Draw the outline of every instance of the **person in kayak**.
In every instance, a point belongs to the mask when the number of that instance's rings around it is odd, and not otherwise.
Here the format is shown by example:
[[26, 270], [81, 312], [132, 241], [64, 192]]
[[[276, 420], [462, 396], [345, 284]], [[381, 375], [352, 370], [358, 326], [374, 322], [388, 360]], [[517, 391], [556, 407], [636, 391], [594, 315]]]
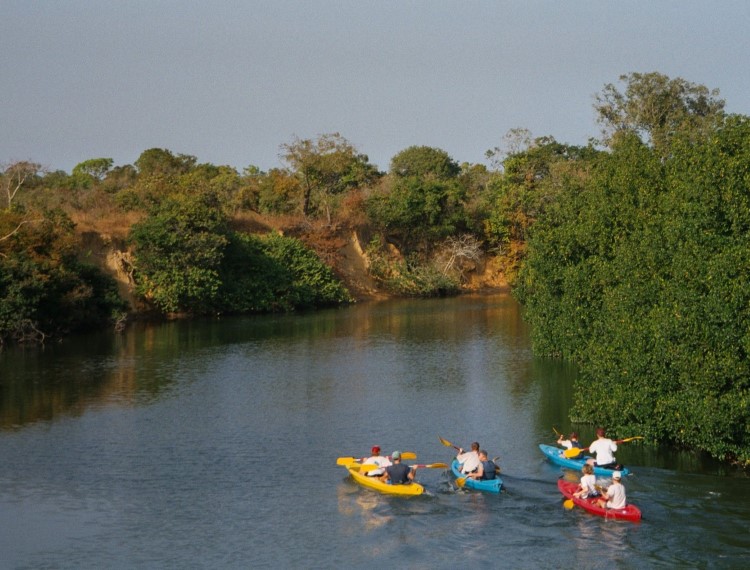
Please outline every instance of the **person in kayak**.
[[579, 483], [579, 489], [573, 494], [575, 497], [584, 499], [586, 498], [599, 496], [599, 492], [596, 488], [596, 477], [594, 474], [592, 465], [588, 464], [584, 464], [582, 468], [583, 475], [582, 476]]
[[382, 476], [380, 477], [381, 481], [392, 484], [405, 484], [414, 480], [416, 469], [401, 463], [401, 455], [399, 451], [394, 451], [391, 456], [392, 464], [386, 467]]
[[467, 475], [467, 477], [477, 480], [494, 480], [496, 477], [496, 472], [499, 468], [494, 461], [488, 459], [488, 455], [486, 450], [479, 450], [478, 455], [480, 462], [478, 468], [473, 472]]
[[561, 433], [556, 443], [566, 449], [577, 448], [581, 448], [581, 445], [578, 439], [578, 434], [575, 432], [571, 432], [568, 439], [564, 439], [564, 437]]
[[473, 442], [471, 445], [471, 450], [467, 452], [464, 452], [463, 448], [459, 448], [459, 453], [456, 457], [456, 459], [461, 465], [461, 472], [468, 475], [475, 472], [479, 468], [480, 464], [479, 452], [480, 446], [478, 442]]
[[391, 465], [391, 461], [386, 457], [380, 455], [381, 448], [376, 445], [371, 448], [372, 456], [366, 459], [361, 463], [366, 464], [372, 464], [377, 465], [381, 468], [364, 473], [370, 477], [379, 477], [383, 475], [385, 467]]
[[605, 429], [600, 427], [596, 431], [597, 439], [589, 447], [589, 452], [595, 456], [595, 459], [591, 458], [587, 460], [588, 464], [602, 468], [616, 470], [622, 467], [617, 463], [613, 454], [617, 451], [617, 444], [606, 436]]
[[606, 491], [602, 493], [602, 498], [597, 501], [600, 507], [611, 509], [623, 509], [626, 505], [626, 494], [625, 489], [621, 482], [621, 475], [620, 471], [614, 471], [612, 475], [612, 485], [609, 486]]

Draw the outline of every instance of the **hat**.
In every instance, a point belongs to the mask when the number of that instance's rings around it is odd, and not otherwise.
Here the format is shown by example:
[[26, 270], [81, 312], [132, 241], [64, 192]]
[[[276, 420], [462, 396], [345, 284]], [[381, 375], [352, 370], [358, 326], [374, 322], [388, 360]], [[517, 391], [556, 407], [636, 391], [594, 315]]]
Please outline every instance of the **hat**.
[[380, 452], [381, 450], [382, 449], [378, 446], [376, 445], [372, 447], [371, 452], [374, 454], [376, 454]]
[[619, 471], [614, 471], [612, 475], [612, 478], [615, 479], [621, 479], [621, 472]]
[[399, 459], [400, 459], [401, 455], [399, 451], [394, 451], [392, 454], [392, 459], [396, 460]]

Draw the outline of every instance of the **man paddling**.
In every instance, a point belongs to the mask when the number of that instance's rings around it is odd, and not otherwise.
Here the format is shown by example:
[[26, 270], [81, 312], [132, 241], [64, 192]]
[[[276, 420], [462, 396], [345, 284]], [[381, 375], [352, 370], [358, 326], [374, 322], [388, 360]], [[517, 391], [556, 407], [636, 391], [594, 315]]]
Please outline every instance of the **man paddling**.
[[394, 451], [391, 456], [392, 464], [385, 468], [385, 472], [380, 478], [381, 481], [393, 484], [405, 484], [414, 480], [416, 469], [401, 463], [401, 453], [398, 451]]
[[596, 430], [597, 439], [588, 448], [590, 453], [595, 455], [596, 459], [588, 459], [587, 462], [593, 466], [611, 470], [621, 469], [621, 465], [617, 464], [614, 454], [617, 450], [617, 443], [607, 437], [604, 428], [600, 427]]
[[458, 449], [459, 453], [456, 457], [457, 461], [461, 464], [461, 472], [464, 474], [474, 473], [479, 468], [480, 464], [479, 452], [480, 446], [478, 442], [473, 442], [471, 445], [471, 450], [465, 453], [462, 448]]
[[480, 462], [478, 468], [473, 472], [468, 475], [469, 478], [477, 480], [494, 480], [496, 477], [496, 471], [499, 469], [495, 462], [488, 458], [488, 454], [486, 450], [479, 450], [478, 455]]

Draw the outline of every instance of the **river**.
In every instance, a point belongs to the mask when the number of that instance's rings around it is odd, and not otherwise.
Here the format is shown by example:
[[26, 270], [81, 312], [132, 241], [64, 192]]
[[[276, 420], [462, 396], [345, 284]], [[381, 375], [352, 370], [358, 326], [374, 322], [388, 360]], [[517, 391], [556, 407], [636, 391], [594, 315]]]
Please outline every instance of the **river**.
[[[537, 444], [555, 442], [554, 428], [567, 432], [575, 367], [533, 356], [518, 304], [507, 294], [421, 301], [388, 301], [308, 314], [135, 325], [121, 335], [98, 334], [36, 348], [0, 352], [0, 569], [61, 568], [373, 568], [377, 566], [424, 569], [476, 566], [503, 568], [750, 568], [750, 480], [743, 474], [698, 455], [630, 443], [621, 445], [617, 457], [635, 473], [624, 481], [629, 497], [644, 512], [641, 524], [607, 520], [564, 508], [555, 483], [564, 472], [544, 459]], [[336, 463], [337, 456], [366, 456], [371, 446], [417, 452], [419, 463], [450, 462], [453, 450], [440, 444], [439, 436], [464, 447], [477, 439], [502, 466], [505, 490], [498, 496], [457, 489], [444, 469], [419, 469], [418, 476], [428, 493], [414, 498], [387, 497], [357, 486]], [[593, 439], [593, 426], [575, 426], [585, 444]]]

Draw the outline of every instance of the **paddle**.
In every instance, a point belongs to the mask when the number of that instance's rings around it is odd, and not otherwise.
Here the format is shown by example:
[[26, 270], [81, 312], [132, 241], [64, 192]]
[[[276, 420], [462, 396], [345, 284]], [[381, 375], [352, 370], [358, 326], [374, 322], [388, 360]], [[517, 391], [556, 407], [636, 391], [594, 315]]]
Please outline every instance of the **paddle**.
[[[433, 463], [431, 464], [422, 464], [410, 465], [411, 468], [444, 468], [442, 469], [448, 468], [448, 465], [444, 463]], [[366, 472], [380, 468], [380, 466], [372, 464], [365, 464], [360, 466], [359, 471], [362, 472]]]
[[[337, 465], [348, 466], [353, 463], [357, 462], [364, 461], [369, 458], [342, 457], [338, 457], [337, 460]], [[401, 453], [402, 459], [408, 459], [410, 460], [417, 459], [417, 454], [414, 452], [410, 452], [406, 451]], [[386, 456], [390, 461], [391, 457]]]
[[555, 433], [558, 437], [560, 437], [564, 434], [560, 433], [554, 426], [552, 428]]
[[[564, 450], [563, 455], [567, 458], [575, 458], [591, 448], [587, 447], [585, 448], [572, 448]], [[643, 439], [643, 436], [635, 436], [633, 437], [627, 438], [613, 441], [616, 444], [623, 443], [631, 441], [637, 439]]]
[[447, 447], [452, 447], [458, 451], [462, 450], [461, 449], [460, 447], [456, 446], [455, 445], [439, 436], [439, 439], [442, 444]]

